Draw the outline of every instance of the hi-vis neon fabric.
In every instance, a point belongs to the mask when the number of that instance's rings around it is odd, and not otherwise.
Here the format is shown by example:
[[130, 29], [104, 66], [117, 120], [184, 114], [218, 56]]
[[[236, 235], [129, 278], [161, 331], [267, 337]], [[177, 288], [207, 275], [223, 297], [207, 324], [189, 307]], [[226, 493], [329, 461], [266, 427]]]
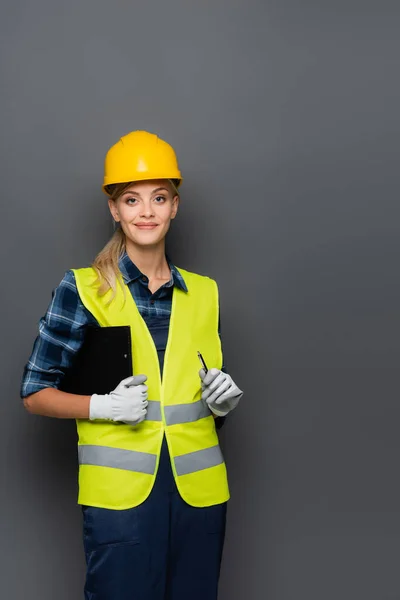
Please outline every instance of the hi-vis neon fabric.
[[191, 506], [204, 507], [224, 502], [230, 499], [225, 463], [220, 449], [213, 416], [201, 398], [201, 386], [197, 350], [201, 351], [209, 367], [222, 368], [221, 344], [218, 333], [218, 291], [215, 281], [180, 269], [188, 289], [188, 293], [174, 286], [168, 342], [165, 355], [163, 377], [161, 381], [157, 351], [150, 333], [129, 291], [122, 283], [118, 285], [116, 298], [108, 305], [112, 291], [100, 298], [94, 285], [96, 274], [92, 268], [74, 270], [76, 282], [81, 301], [103, 327], [129, 325], [131, 330], [133, 374], [147, 374], [149, 406], [146, 420], [134, 427], [126, 424], [101, 421], [78, 420], [79, 504], [115, 509], [127, 509], [138, 505], [148, 498], [155, 480], [163, 436], [166, 435], [175, 480], [182, 498]]

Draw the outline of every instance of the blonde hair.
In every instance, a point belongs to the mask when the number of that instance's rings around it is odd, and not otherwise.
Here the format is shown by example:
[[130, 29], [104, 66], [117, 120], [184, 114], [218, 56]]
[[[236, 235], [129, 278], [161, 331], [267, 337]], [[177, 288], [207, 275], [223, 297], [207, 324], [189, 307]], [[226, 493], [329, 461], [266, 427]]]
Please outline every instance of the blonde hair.
[[[119, 260], [126, 249], [126, 235], [119, 225], [111, 238], [101, 251], [97, 255], [92, 265], [97, 274], [97, 278], [93, 285], [97, 287], [97, 292], [99, 296], [104, 296], [109, 290], [113, 290], [109, 303], [115, 298], [118, 282], [122, 285], [125, 294], [125, 289], [123, 285], [122, 275], [119, 269]], [[135, 182], [126, 182], [124, 183], [111, 184], [105, 187], [105, 191], [112, 201], [116, 202], [123, 192]], [[173, 189], [173, 193], [179, 197], [178, 187], [179, 180], [168, 180], [171, 184]]]

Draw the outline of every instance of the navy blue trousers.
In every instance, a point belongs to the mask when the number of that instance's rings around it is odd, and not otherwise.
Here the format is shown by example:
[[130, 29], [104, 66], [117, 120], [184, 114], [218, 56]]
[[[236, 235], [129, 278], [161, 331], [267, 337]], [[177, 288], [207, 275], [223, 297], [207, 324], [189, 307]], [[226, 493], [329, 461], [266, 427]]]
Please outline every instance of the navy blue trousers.
[[85, 590], [85, 600], [216, 600], [221, 560], [225, 533], [226, 503], [204, 508], [192, 507], [182, 500], [175, 485], [166, 444], [164, 440], [158, 472], [153, 490], [146, 501], [133, 509], [123, 510], [112, 510], [83, 506], [84, 544], [87, 566]]

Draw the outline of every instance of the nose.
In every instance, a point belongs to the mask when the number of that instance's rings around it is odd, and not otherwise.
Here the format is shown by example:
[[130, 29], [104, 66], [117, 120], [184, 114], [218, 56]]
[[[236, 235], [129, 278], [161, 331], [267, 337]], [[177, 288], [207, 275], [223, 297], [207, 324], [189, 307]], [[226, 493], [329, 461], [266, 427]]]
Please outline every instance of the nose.
[[142, 204], [141, 217], [149, 218], [154, 216], [153, 206], [151, 202], [151, 200], [144, 200]]

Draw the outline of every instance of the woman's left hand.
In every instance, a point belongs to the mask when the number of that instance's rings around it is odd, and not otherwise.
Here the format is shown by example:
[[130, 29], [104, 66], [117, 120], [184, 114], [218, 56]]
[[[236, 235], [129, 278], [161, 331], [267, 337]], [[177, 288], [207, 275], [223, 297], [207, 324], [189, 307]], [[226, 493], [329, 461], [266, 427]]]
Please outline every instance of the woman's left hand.
[[206, 373], [203, 368], [198, 372], [202, 381], [202, 399], [206, 402], [213, 413], [218, 416], [225, 416], [238, 405], [243, 393], [233, 381], [229, 375], [216, 368], [212, 368]]

